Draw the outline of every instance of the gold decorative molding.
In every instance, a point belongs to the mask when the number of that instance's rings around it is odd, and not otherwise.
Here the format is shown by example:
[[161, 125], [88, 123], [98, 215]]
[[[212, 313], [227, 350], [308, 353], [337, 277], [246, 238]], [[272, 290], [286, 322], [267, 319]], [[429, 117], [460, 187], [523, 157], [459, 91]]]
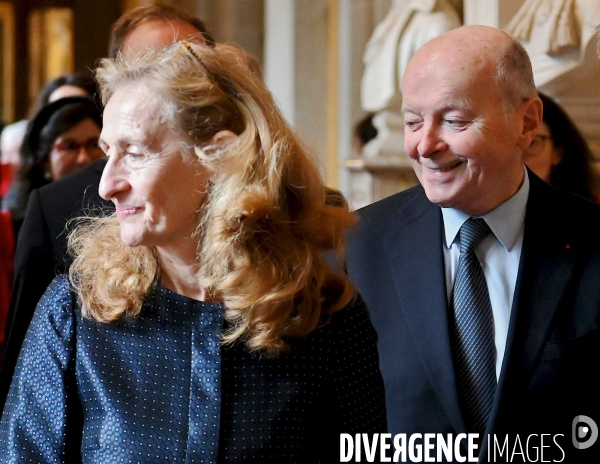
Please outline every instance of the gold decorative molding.
[[14, 12], [12, 3], [6, 2], [0, 2], [0, 39], [1, 41], [0, 48], [2, 72], [0, 77], [1, 81], [1, 118], [6, 122], [14, 122], [14, 55], [15, 45]]

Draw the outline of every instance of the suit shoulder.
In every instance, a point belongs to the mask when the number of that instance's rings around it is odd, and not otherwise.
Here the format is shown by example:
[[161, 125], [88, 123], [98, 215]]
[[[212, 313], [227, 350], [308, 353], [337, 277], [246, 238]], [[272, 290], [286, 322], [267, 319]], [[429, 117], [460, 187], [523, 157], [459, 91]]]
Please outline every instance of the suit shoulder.
[[419, 185], [402, 191], [357, 210], [359, 216], [364, 217], [377, 216], [382, 212], [396, 209], [408, 203], [420, 200], [425, 197], [423, 188]]
[[101, 160], [100, 162], [92, 163], [79, 171], [64, 178], [51, 183], [39, 189], [41, 195], [45, 198], [61, 198], [70, 197], [74, 195], [81, 195], [82, 190], [89, 186], [97, 188], [98, 187], [105, 161]]
[[600, 231], [600, 204], [595, 203], [587, 199], [556, 188], [551, 188], [552, 196], [547, 199], [557, 219], [562, 220], [575, 227], [583, 227], [587, 230]]
[[371, 233], [379, 233], [391, 227], [397, 227], [402, 223], [407, 223], [421, 216], [435, 206], [428, 200], [422, 187], [419, 185], [403, 191], [376, 202], [357, 211], [359, 218], [359, 222], [356, 228], [350, 232], [349, 237], [360, 235], [364, 232]]
[[535, 236], [535, 240], [545, 239], [550, 240], [566, 241], [572, 244], [577, 243], [586, 250], [595, 250], [600, 249], [600, 242], [598, 238], [600, 234], [600, 205], [560, 189], [553, 187], [539, 180], [532, 183], [527, 209], [527, 213], [525, 225], [526, 235]]
[[99, 207], [110, 205], [99, 196], [98, 189], [105, 160], [100, 160], [75, 173], [39, 189], [39, 207], [50, 222], [55, 223], [58, 228], [62, 230], [67, 219], [86, 213], [86, 209], [94, 210]]

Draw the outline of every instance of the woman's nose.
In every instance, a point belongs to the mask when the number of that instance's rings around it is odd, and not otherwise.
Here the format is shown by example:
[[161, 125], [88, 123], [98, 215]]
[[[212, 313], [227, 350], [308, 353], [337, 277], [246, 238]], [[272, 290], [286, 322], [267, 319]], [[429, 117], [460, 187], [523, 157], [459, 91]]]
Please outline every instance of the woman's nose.
[[110, 200], [115, 197], [118, 193], [126, 191], [131, 188], [127, 179], [126, 173], [120, 165], [120, 163], [116, 162], [114, 157], [108, 158], [108, 160], [103, 172], [100, 182], [99, 189], [99, 193], [102, 198], [106, 200]]

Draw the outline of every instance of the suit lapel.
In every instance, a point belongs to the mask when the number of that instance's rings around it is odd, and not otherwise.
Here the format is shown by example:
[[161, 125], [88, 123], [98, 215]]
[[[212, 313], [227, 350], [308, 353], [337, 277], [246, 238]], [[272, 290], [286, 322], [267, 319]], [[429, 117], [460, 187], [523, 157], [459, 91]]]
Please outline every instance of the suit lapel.
[[459, 407], [448, 329], [447, 302], [442, 244], [443, 230], [441, 210], [426, 199], [425, 194], [421, 192], [395, 212], [401, 216], [403, 226], [393, 228], [385, 235], [385, 245], [388, 251], [389, 263], [395, 285], [396, 295], [431, 382], [454, 429], [458, 432], [464, 431], [465, 427]]
[[105, 158], [102, 158], [93, 164], [94, 168], [98, 174], [102, 175], [104, 169], [107, 163], [108, 159], [109, 158], [103, 157]]
[[512, 396], [525, 388], [549, 335], [549, 331], [559, 304], [570, 280], [574, 264], [568, 238], [561, 230], [559, 221], [551, 221], [555, 216], [548, 206], [559, 207], [552, 199], [553, 190], [529, 172], [531, 184], [530, 194], [527, 206], [523, 245], [509, 328], [506, 353], [499, 383], [498, 392], [490, 423], [495, 426], [501, 412], [509, 413]]

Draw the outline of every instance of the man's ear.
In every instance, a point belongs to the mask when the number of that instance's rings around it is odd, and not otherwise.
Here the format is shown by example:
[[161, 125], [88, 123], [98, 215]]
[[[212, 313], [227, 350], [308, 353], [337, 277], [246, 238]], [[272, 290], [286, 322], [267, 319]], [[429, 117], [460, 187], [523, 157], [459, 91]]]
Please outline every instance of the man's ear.
[[537, 130], [541, 123], [543, 112], [543, 105], [541, 100], [537, 97], [536, 97], [523, 103], [521, 109], [522, 123], [521, 133], [516, 144], [523, 150], [527, 149], [537, 132]]
[[[213, 136], [209, 142], [208, 145], [215, 147], [218, 150], [224, 150], [229, 145], [233, 143], [237, 140], [238, 136], [230, 130], [222, 130], [213, 135]], [[214, 184], [216, 184], [222, 181], [226, 178], [226, 172], [212, 172], [209, 176], [209, 180]]]

